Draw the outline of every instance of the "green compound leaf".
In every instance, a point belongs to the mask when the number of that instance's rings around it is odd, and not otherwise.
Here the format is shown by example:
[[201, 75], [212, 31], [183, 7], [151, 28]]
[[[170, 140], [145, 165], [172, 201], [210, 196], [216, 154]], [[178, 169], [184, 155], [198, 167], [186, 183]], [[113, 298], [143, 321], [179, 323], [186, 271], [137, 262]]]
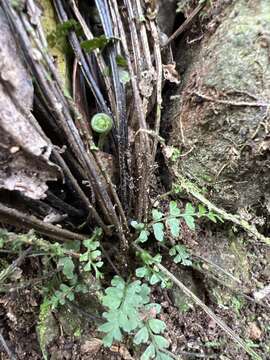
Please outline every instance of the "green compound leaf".
[[75, 289], [75, 292], [86, 294], [88, 291], [88, 287], [84, 284], [78, 284]]
[[199, 213], [199, 215], [200, 217], [206, 215], [207, 211], [207, 209], [201, 204], [200, 203], [198, 207]]
[[131, 221], [131, 223], [130, 223], [132, 227], [136, 230], [140, 231], [144, 229], [145, 225], [143, 223], [139, 223], [136, 221]]
[[103, 338], [103, 341], [104, 345], [110, 347], [115, 339], [115, 341], [121, 341], [122, 339], [122, 333], [121, 333], [119, 324], [118, 319], [118, 313], [116, 312], [112, 312], [108, 313], [110, 314], [106, 313], [102, 315], [109, 321], [102, 325], [98, 327], [98, 330], [108, 334]]
[[169, 227], [171, 234], [174, 238], [178, 238], [180, 234], [180, 220], [176, 218], [169, 218], [166, 222], [166, 223]]
[[117, 55], [116, 57], [116, 61], [117, 65], [123, 67], [127, 67], [128, 65], [128, 63], [126, 59], [120, 55]]
[[185, 214], [192, 215], [196, 214], [195, 213], [195, 209], [192, 205], [191, 203], [187, 203], [185, 209]]
[[181, 245], [177, 245], [170, 249], [169, 253], [171, 256], [175, 256], [174, 261], [176, 263], [180, 263], [185, 266], [190, 266], [192, 265], [192, 261], [191, 260], [190, 255], [185, 246]]
[[75, 266], [72, 259], [68, 257], [64, 257], [59, 259], [58, 264], [62, 269], [63, 274], [69, 279], [72, 279], [74, 276], [74, 270]]
[[195, 208], [191, 205], [193, 204], [187, 203], [185, 209], [185, 214], [184, 212], [183, 217], [187, 225], [191, 230], [195, 230], [195, 218], [194, 220], [195, 212]]
[[150, 319], [148, 322], [149, 326], [154, 333], [157, 334], [163, 333], [166, 328], [166, 326], [164, 322], [158, 319]]
[[159, 351], [157, 354], [156, 359], [157, 360], [173, 360], [173, 358], [167, 354], [164, 353]]
[[146, 349], [142, 355], [140, 359], [141, 360], [149, 360], [154, 358], [155, 356], [155, 348], [153, 344], [150, 344]]
[[92, 239], [88, 239], [83, 241], [83, 245], [89, 250], [96, 250], [98, 248], [99, 244], [99, 242], [97, 241], [93, 241]]
[[138, 241], [142, 243], [146, 242], [148, 239], [150, 233], [148, 233], [150, 232], [146, 230], [142, 230], [140, 233], [139, 238], [138, 236]]
[[96, 260], [97, 258], [101, 256], [101, 251], [99, 250], [95, 250], [90, 253], [91, 257], [92, 260]]
[[120, 291], [120, 289], [113, 288], [109, 288], [105, 291], [107, 295], [104, 296], [102, 301], [103, 305], [108, 307], [109, 309], [114, 310], [118, 309], [121, 304], [122, 299], [123, 295], [123, 292]]
[[63, 305], [66, 303], [66, 299], [71, 300], [69, 301], [74, 301], [75, 297], [73, 289], [73, 287], [70, 287], [65, 284], [62, 283], [59, 288], [60, 289], [56, 291], [50, 300], [51, 306], [52, 304], [52, 309], [53, 309], [57, 308], [58, 304]]
[[152, 228], [153, 226], [154, 235], [157, 241], [163, 241], [164, 239], [164, 224], [159, 222], [152, 225]]
[[153, 309], [154, 309], [156, 314], [159, 314], [161, 311], [161, 305], [156, 303], [149, 303], [151, 304], [147, 304], [145, 307], [146, 310], [149, 311]]
[[136, 334], [133, 341], [134, 341], [135, 344], [138, 345], [142, 343], [147, 343], [149, 338], [149, 335], [148, 330], [146, 326], [145, 326], [141, 328]]
[[[81, 243], [80, 241], [76, 241], [72, 240], [73, 241], [68, 241], [63, 244], [63, 248], [68, 250], [72, 250], [76, 252], [79, 252], [80, 250]], [[56, 242], [55, 244], [57, 244]], [[58, 245], [60, 245], [59, 243]]]
[[157, 275], [159, 274], [154, 273], [151, 277], [149, 282], [150, 282], [151, 285], [154, 285], [161, 281], [160, 276]]
[[224, 222], [222, 218], [217, 214], [213, 212], [209, 211], [209, 213], [205, 215], [210, 219], [210, 220], [216, 223], [217, 223], [217, 219], [218, 220], [223, 223]]
[[84, 267], [84, 269], [83, 267], [84, 271], [89, 272], [87, 271], [91, 271], [92, 265], [91, 261], [88, 261]]
[[161, 254], [157, 254], [152, 258], [152, 262], [155, 263], [161, 263], [162, 259], [162, 255]]
[[142, 299], [142, 303], [144, 304], [146, 304], [150, 301], [149, 300], [151, 290], [146, 284], [144, 284], [141, 286], [140, 295]]
[[141, 323], [141, 319], [139, 315], [139, 308], [149, 301], [149, 297], [150, 289], [144, 284], [143, 286], [139, 280], [127, 284], [124, 280], [118, 276], [115, 276], [111, 282], [112, 286], [106, 289], [102, 301], [103, 306], [105, 306], [110, 310], [102, 315], [108, 321], [99, 327], [99, 330], [108, 334], [104, 338], [104, 343], [108, 346], [115, 340], [119, 340], [122, 336], [122, 331], [129, 333], [139, 327]]
[[187, 225], [191, 230], [195, 230], [195, 221], [193, 216], [184, 214], [183, 217]]
[[90, 253], [86, 252], [82, 254], [80, 254], [79, 262], [80, 261], [81, 262], [88, 261], [89, 255], [89, 254]]
[[156, 344], [159, 349], [164, 349], [169, 347], [169, 343], [168, 340], [163, 337], [164, 336], [158, 335], [154, 335], [154, 340]]
[[140, 278], [141, 278], [145, 277], [148, 272], [148, 271], [147, 267], [139, 267], [141, 268], [137, 268], [136, 271], [136, 276]]
[[171, 201], [169, 205], [169, 212], [171, 216], [179, 216], [180, 214], [180, 210], [177, 205], [177, 202], [175, 201]]
[[153, 209], [152, 212], [152, 217], [153, 221], [159, 221], [164, 215], [163, 213], [155, 209]]
[[118, 69], [120, 81], [123, 85], [125, 85], [130, 82], [131, 78], [130, 79], [130, 75], [128, 71], [121, 68]]

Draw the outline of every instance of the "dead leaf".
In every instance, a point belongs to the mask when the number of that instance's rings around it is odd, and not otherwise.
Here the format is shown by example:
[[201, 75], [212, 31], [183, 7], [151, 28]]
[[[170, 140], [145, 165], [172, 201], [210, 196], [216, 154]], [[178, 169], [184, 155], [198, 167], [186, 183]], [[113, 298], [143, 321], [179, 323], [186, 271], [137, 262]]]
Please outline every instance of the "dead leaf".
[[261, 329], [259, 328], [255, 322], [251, 322], [253, 323], [250, 323], [247, 331], [248, 335], [248, 337], [252, 340], [259, 340], [261, 339], [262, 333]]
[[175, 149], [173, 146], [164, 146], [163, 149], [163, 154], [165, 155], [166, 159], [170, 159], [172, 156]]
[[164, 65], [163, 66], [163, 72], [165, 80], [167, 80], [172, 83], [179, 84], [180, 84], [180, 77], [176, 69], [176, 63], [174, 62], [175, 63]]
[[123, 360], [134, 360], [132, 356], [131, 356], [129, 351], [128, 350], [124, 345], [120, 344], [121, 345], [113, 345], [110, 349], [112, 352], [119, 353]]
[[90, 353], [93, 355], [95, 355], [100, 349], [102, 345], [102, 341], [100, 339], [96, 338], [91, 338], [90, 340], [86, 340], [81, 346], [81, 353], [84, 354]]

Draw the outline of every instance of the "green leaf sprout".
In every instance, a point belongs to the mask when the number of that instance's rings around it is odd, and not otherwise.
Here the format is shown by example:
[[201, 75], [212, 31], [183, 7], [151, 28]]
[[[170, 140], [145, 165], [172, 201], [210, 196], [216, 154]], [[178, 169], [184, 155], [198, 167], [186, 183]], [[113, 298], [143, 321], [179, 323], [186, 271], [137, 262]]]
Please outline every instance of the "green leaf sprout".
[[103, 149], [104, 141], [107, 135], [111, 130], [113, 126], [113, 122], [111, 117], [108, 115], [104, 113], [97, 113], [92, 117], [91, 122], [91, 126], [94, 131], [100, 135], [98, 145], [99, 149]]

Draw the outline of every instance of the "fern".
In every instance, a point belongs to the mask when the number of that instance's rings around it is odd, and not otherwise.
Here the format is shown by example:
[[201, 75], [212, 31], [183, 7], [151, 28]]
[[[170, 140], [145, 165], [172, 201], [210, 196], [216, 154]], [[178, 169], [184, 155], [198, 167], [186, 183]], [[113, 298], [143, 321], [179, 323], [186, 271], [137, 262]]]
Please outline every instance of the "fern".
[[144, 344], [148, 344], [147, 348], [144, 351], [140, 359], [143, 360], [155, 359], [162, 360], [171, 360], [172, 358], [168, 355], [162, 352], [164, 350], [169, 347], [169, 341], [162, 336], [166, 328], [165, 323], [159, 319], [155, 318], [160, 312], [161, 308], [159, 304], [149, 304], [145, 306], [145, 311], [147, 311], [147, 315], [143, 319], [140, 324], [140, 328], [137, 332], [134, 338], [134, 343], [137, 345]]
[[122, 341], [122, 331], [129, 333], [134, 330], [139, 326], [140, 319], [139, 314], [139, 308], [149, 301], [149, 296], [150, 290], [146, 285], [142, 285], [138, 280], [128, 284], [119, 276], [115, 276], [111, 282], [111, 286], [105, 290], [105, 295], [102, 300], [103, 305], [108, 308], [108, 312], [103, 313], [103, 317], [108, 321], [99, 327], [99, 330], [108, 334], [103, 339], [104, 344], [107, 346], [111, 346], [114, 340], [118, 341]]
[[95, 272], [95, 277], [98, 279], [102, 277], [102, 274], [99, 269], [102, 267], [103, 263], [100, 259], [101, 257], [101, 251], [97, 248], [99, 248], [99, 241], [96, 240], [99, 239], [102, 234], [102, 230], [98, 227], [91, 238], [83, 241], [83, 244], [87, 250], [87, 251], [80, 255], [80, 262], [81, 262], [85, 263], [83, 269], [83, 270], [87, 272], [92, 270], [92, 268]]
[[170, 249], [169, 254], [172, 256], [174, 256], [174, 261], [176, 264], [180, 263], [185, 266], [191, 266], [192, 264], [191, 258], [190, 255], [185, 246], [181, 245], [176, 245]]
[[150, 289], [146, 284], [142, 284], [139, 280], [127, 283], [119, 276], [115, 276], [111, 282], [111, 287], [107, 288], [103, 297], [102, 304], [109, 310], [103, 313], [106, 322], [99, 327], [100, 331], [106, 334], [103, 339], [104, 345], [110, 347], [114, 341], [121, 341], [124, 333], [131, 334], [135, 333], [134, 342], [136, 345], [149, 344], [141, 356], [141, 360], [146, 360], [154, 358], [162, 360], [170, 360], [171, 358], [161, 352], [169, 346], [169, 342], [160, 334], [164, 332], [166, 326], [164, 322], [155, 318], [160, 311], [160, 305], [150, 303]]
[[222, 223], [223, 221], [220, 216], [213, 212], [207, 210], [204, 206], [200, 204], [197, 211], [194, 206], [190, 203], [186, 204], [184, 212], [181, 212], [176, 201], [171, 201], [169, 204], [169, 212], [166, 214], [157, 209], [152, 209], [152, 222], [149, 224], [138, 223], [137, 221], [132, 221], [131, 226], [138, 232], [138, 236], [135, 242], [142, 243], [147, 241], [151, 232], [152, 232], [156, 240], [160, 242], [164, 242], [166, 233], [167, 234], [176, 239], [178, 238], [181, 232], [181, 218], [183, 219], [190, 230], [195, 231], [195, 219], [205, 217], [212, 221], [216, 223], [219, 219]]
[[149, 285], [155, 285], [159, 283], [160, 283], [162, 289], [163, 288], [167, 288], [171, 287], [171, 281], [161, 272], [157, 266], [157, 264], [161, 264], [162, 257], [159, 253], [153, 257], [148, 253], [148, 252], [144, 251], [140, 253], [140, 257], [144, 264], [145, 265], [141, 267], [136, 269], [136, 276], [140, 278], [143, 278], [151, 284]]

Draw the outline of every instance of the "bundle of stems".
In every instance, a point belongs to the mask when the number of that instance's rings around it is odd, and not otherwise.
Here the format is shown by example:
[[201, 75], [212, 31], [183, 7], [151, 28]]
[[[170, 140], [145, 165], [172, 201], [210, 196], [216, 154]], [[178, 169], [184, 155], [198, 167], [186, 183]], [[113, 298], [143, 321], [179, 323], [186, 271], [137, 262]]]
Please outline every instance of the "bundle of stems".
[[[24, 114], [46, 140], [53, 145], [53, 160], [61, 168], [65, 182], [80, 201], [86, 212], [86, 221], [93, 226], [97, 225], [103, 228], [106, 235], [116, 234], [120, 241], [122, 251], [126, 252], [128, 248], [128, 218], [135, 218], [142, 220], [147, 220], [149, 197], [149, 186], [154, 175], [158, 136], [151, 136], [159, 133], [161, 112], [162, 66], [158, 32], [155, 16], [146, 8], [150, 5], [138, 0], [95, 0], [95, 8], [98, 13], [102, 35], [107, 41], [106, 49], [96, 48], [90, 53], [81, 46], [82, 42], [96, 39], [95, 28], [87, 11], [82, 11], [83, 7], [87, 7], [87, 2], [52, 0], [60, 24], [65, 25], [71, 20], [80, 26], [79, 34], [73, 27], [68, 30], [67, 39], [73, 52], [72, 59], [73, 72], [72, 95], [68, 93], [63, 80], [59, 74], [53, 58], [48, 49], [47, 35], [44, 31], [39, 20], [33, 24], [30, 14], [37, 13], [37, 4], [32, 0], [26, 0], [26, 9], [12, 7], [11, 2], [7, 0], [2, 0], [2, 7], [13, 31], [18, 46], [21, 50], [28, 69], [33, 77], [35, 86], [35, 106], [45, 118], [42, 123], [38, 117], [22, 109]], [[89, 117], [90, 113], [102, 113], [110, 116], [113, 122], [113, 128], [107, 139], [106, 152], [113, 156], [118, 174], [114, 183], [102, 160], [103, 150], [96, 148]], [[46, 235], [59, 237], [59, 228], [53, 225], [49, 225], [32, 216], [25, 222], [26, 226], [36, 229]], [[18, 223], [18, 219], [24, 219], [26, 215], [18, 210], [14, 211], [1, 203], [1, 216], [7, 223]], [[118, 59], [123, 59], [129, 78], [128, 85], [121, 80], [121, 73]], [[84, 88], [84, 100], [80, 101], [77, 92]], [[90, 188], [90, 193], [82, 184], [87, 182]], [[59, 150], [59, 145], [66, 147], [64, 152]], [[153, 106], [157, 110], [153, 116]], [[144, 86], [148, 88], [148, 92], [143, 90]]]

